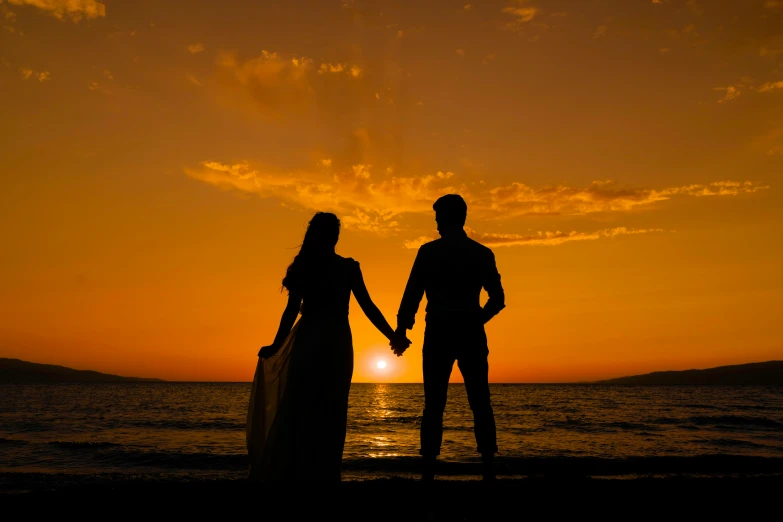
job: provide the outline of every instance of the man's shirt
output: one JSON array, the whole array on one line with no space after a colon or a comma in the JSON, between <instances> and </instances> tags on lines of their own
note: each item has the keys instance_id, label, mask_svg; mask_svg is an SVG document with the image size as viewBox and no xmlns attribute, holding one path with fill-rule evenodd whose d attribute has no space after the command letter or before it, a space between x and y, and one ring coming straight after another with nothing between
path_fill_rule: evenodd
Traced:
<instances>
[{"instance_id":1,"label":"man's shirt","mask_svg":"<svg viewBox=\"0 0 783 522\"><path fill-rule=\"evenodd\" d=\"M505 307L503 290L492 250L469 238L463 230L447 234L441 238L422 245L419 249L410 274L397 316L397 326L412 329L423 294L427 295L426 321L443 317L477 319L485 323ZM488 299L483 308L480 304L480 295L482 287L488 292Z\"/></svg>"}]
</instances>

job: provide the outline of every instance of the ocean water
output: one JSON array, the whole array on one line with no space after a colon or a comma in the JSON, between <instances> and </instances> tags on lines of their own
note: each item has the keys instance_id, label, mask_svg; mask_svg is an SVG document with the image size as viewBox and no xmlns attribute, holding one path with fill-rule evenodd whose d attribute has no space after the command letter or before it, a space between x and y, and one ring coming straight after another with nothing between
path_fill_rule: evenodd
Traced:
<instances>
[{"instance_id":1,"label":"ocean water","mask_svg":"<svg viewBox=\"0 0 783 522\"><path fill-rule=\"evenodd\" d=\"M498 470L500 476L526 476L551 473L571 473L619 477L662 474L783 473L783 387L745 386L640 386L492 384L491 391L498 432ZM250 383L92 383L80 384L0 385L0 472L79 474L121 473L162 476L201 476L239 478L246 475L245 425ZM343 476L345 480L415 475L418 468L419 431L424 392L421 384L354 384L351 389ZM448 478L469 478L478 473L479 455L475 452L472 418L463 384L451 384L444 422L444 435L439 474ZM313 433L313 444L320 434Z\"/></svg>"}]
</instances>

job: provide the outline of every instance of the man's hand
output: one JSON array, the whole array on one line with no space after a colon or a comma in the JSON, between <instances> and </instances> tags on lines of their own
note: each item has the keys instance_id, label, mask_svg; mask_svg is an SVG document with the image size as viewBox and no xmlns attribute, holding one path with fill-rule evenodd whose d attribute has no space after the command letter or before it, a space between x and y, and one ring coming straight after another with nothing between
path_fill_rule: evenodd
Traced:
<instances>
[{"instance_id":1,"label":"man's hand","mask_svg":"<svg viewBox=\"0 0 783 522\"><path fill-rule=\"evenodd\" d=\"M261 358L268 358L275 354L279 347L272 344L273 345L264 346L259 350L258 355Z\"/></svg>"},{"instance_id":2,"label":"man's hand","mask_svg":"<svg viewBox=\"0 0 783 522\"><path fill-rule=\"evenodd\" d=\"M404 329L398 328L395 332L390 342L390 346L393 351L399 358L411 344L411 341L407 337Z\"/></svg>"}]
</instances>

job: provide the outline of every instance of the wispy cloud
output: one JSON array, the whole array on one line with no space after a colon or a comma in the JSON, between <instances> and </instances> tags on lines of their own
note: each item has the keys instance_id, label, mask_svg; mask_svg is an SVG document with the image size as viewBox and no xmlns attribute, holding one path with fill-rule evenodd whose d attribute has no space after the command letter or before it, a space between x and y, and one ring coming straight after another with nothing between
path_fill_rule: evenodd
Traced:
<instances>
[{"instance_id":1,"label":"wispy cloud","mask_svg":"<svg viewBox=\"0 0 783 522\"><path fill-rule=\"evenodd\" d=\"M457 190L448 184L453 172L439 172L417 177L406 177L396 176L385 168L376 176L372 165L356 164L346 169L333 169L330 159L319 161L320 169L285 171L252 166L246 162L231 164L209 161L202 162L198 168L187 168L184 173L193 178L223 188L233 189L267 198L273 198L311 210L327 210L341 213L347 227L380 233L396 230L398 226L395 216L406 213L423 213L431 210L432 202L444 193Z\"/></svg>"},{"instance_id":2,"label":"wispy cloud","mask_svg":"<svg viewBox=\"0 0 783 522\"><path fill-rule=\"evenodd\" d=\"M49 71L39 71L37 72L25 67L20 69L20 73L23 79L27 80L31 78L37 79L39 82L43 82L49 80L51 75Z\"/></svg>"},{"instance_id":3,"label":"wispy cloud","mask_svg":"<svg viewBox=\"0 0 783 522\"><path fill-rule=\"evenodd\" d=\"M268 115L279 115L288 111L299 112L309 106L314 95L311 79L314 69L312 60L304 58L296 58L284 59L276 53L263 50L261 56L241 62L234 54L224 54L219 59L220 68L231 75L237 84L245 89L261 111Z\"/></svg>"},{"instance_id":4,"label":"wispy cloud","mask_svg":"<svg viewBox=\"0 0 783 522\"><path fill-rule=\"evenodd\" d=\"M539 9L530 5L527 0L512 0L507 6L502 9L502 12L512 17L514 19L509 23L512 25L517 25L531 22L535 17L539 11Z\"/></svg>"},{"instance_id":5,"label":"wispy cloud","mask_svg":"<svg viewBox=\"0 0 783 522\"><path fill-rule=\"evenodd\" d=\"M102 2L95 0L7 0L10 5L27 5L35 7L61 20L69 19L74 22L78 22L84 18L91 19L98 18L106 16L106 6Z\"/></svg>"},{"instance_id":6,"label":"wispy cloud","mask_svg":"<svg viewBox=\"0 0 783 522\"><path fill-rule=\"evenodd\" d=\"M318 69L318 74L326 74L330 73L335 74L344 73L354 78L359 78L363 72L362 68L356 65L351 65L347 63L339 63L335 64L331 63L321 63Z\"/></svg>"},{"instance_id":7,"label":"wispy cloud","mask_svg":"<svg viewBox=\"0 0 783 522\"><path fill-rule=\"evenodd\" d=\"M348 102L355 103L351 96L355 94L355 89L350 82L359 82L364 75L361 65L344 62L333 63L327 62L316 65L312 59L299 56L285 56L264 49L259 56L242 61L234 54L221 54L218 59L218 64L227 85L238 88L251 98L258 109L266 116L278 117L306 112L315 107L319 107L328 110L339 110L340 106Z\"/></svg>"},{"instance_id":8,"label":"wispy cloud","mask_svg":"<svg viewBox=\"0 0 783 522\"><path fill-rule=\"evenodd\" d=\"M712 90L722 92L723 96L717 102L722 103L728 102L737 98L741 95L743 90L751 93L755 92L762 93L783 89L783 80L775 81L770 81L759 84L755 83L751 77L744 77L730 85L723 87L716 87Z\"/></svg>"},{"instance_id":9,"label":"wispy cloud","mask_svg":"<svg viewBox=\"0 0 783 522\"><path fill-rule=\"evenodd\" d=\"M5 4L0 1L0 28L10 34L17 34L17 32L20 36L23 34L21 31L17 31L14 25L16 21L16 13L7 8Z\"/></svg>"},{"instance_id":10,"label":"wispy cloud","mask_svg":"<svg viewBox=\"0 0 783 522\"><path fill-rule=\"evenodd\" d=\"M707 184L696 184L660 189L636 188L620 188L615 181L595 181L588 186L583 188L562 185L534 188L518 182L490 189L491 209L503 215L521 215L554 214L579 215L600 212L615 212L630 211L638 207L647 207L675 196L727 196L755 192L769 187L750 181L718 181Z\"/></svg>"},{"instance_id":11,"label":"wispy cloud","mask_svg":"<svg viewBox=\"0 0 783 522\"><path fill-rule=\"evenodd\" d=\"M193 54L197 54L203 52L206 48L204 44L202 43L192 43L194 44L189 44L186 48L189 53Z\"/></svg>"},{"instance_id":12,"label":"wispy cloud","mask_svg":"<svg viewBox=\"0 0 783 522\"><path fill-rule=\"evenodd\" d=\"M716 87L712 90L723 92L724 93L722 98L718 100L718 103L724 103L735 99L741 95L741 91L734 85L730 85L725 87Z\"/></svg>"},{"instance_id":13,"label":"wispy cloud","mask_svg":"<svg viewBox=\"0 0 783 522\"><path fill-rule=\"evenodd\" d=\"M648 229L638 229L622 227L607 228L592 232L582 232L572 231L568 232L556 231L539 231L533 234L497 233L482 233L466 227L468 236L478 242L491 247L514 246L554 246L575 241L591 241L606 238L613 238L624 235L633 235L665 232L661 228ZM403 245L409 249L416 249L435 238L428 236L422 236L412 240L404 241Z\"/></svg>"},{"instance_id":14,"label":"wispy cloud","mask_svg":"<svg viewBox=\"0 0 783 522\"><path fill-rule=\"evenodd\" d=\"M529 215L582 215L600 212L622 213L648 207L675 197L724 197L757 192L769 187L755 182L726 180L703 184L694 184L657 189L620 187L614 181L597 181L583 188L562 185L534 188L518 182L503 186L490 187L485 184L461 182L453 172L440 171L417 175L397 175L392 167L357 163L342 168L330 158L323 158L307 169L285 170L243 162L230 164L206 160L196 167L185 169L185 173L192 178L218 187L275 199L285 204L311 210L325 210L339 213L348 227L382 234L399 230L398 216L431 214L434 200L446 193L460 193L468 202L475 219L493 221ZM559 232L555 235L517 236L485 235L481 241L529 243L540 242L561 242L595 238L588 234ZM618 230L617 234L630 233L629 229ZM604 232L595 232L601 237Z\"/></svg>"},{"instance_id":15,"label":"wispy cloud","mask_svg":"<svg viewBox=\"0 0 783 522\"><path fill-rule=\"evenodd\" d=\"M758 92L767 92L773 90L779 89L783 89L783 80L779 81L773 82L767 82L759 86L757 89Z\"/></svg>"}]
</instances>

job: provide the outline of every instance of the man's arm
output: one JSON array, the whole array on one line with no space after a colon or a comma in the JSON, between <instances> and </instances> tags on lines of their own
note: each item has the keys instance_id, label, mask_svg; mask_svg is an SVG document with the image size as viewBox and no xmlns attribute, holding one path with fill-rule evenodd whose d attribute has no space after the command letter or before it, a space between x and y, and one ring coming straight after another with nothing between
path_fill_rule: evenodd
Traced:
<instances>
[{"instance_id":1,"label":"man's arm","mask_svg":"<svg viewBox=\"0 0 783 522\"><path fill-rule=\"evenodd\" d=\"M424 293L423 268L423 257L421 249L419 249L408 279L398 312L397 317L397 332L404 332L412 328L415 322L415 316L417 312Z\"/></svg>"},{"instance_id":2,"label":"man's arm","mask_svg":"<svg viewBox=\"0 0 783 522\"><path fill-rule=\"evenodd\" d=\"M501 277L497 269L494 254L490 252L489 258L486 265L482 284L488 295L488 299L483 308L482 313L483 324L487 322L500 312L505 306L505 297L503 288L501 284Z\"/></svg>"}]
</instances>

